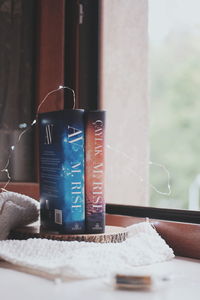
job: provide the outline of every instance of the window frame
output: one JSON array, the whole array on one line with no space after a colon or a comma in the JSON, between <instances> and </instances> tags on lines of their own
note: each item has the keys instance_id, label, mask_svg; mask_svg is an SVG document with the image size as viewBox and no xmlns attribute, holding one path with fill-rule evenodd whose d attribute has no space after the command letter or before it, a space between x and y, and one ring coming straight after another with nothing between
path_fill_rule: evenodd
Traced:
<instances>
[{"instance_id":1,"label":"window frame","mask_svg":"<svg viewBox=\"0 0 200 300\"><path fill-rule=\"evenodd\" d=\"M33 92L35 97L35 113L37 112L37 108L47 93L60 85L64 85L64 50L65 28L65 0L53 1L55 0L36 0L36 7L37 22L36 29L36 57L35 62L36 66L35 79L35 91ZM25 194L39 200L39 170L38 166L39 156L39 151L37 142L35 144L35 150L36 172L35 174L36 182L10 182L6 188L7 190L20 193ZM54 110L58 110L64 108L64 96L62 92L59 93L61 94L53 95L47 105L42 105L41 111ZM6 182L0 182L0 189L5 186ZM37 129L35 140L37 141L38 135L38 131Z\"/></svg>"},{"instance_id":2,"label":"window frame","mask_svg":"<svg viewBox=\"0 0 200 300\"><path fill-rule=\"evenodd\" d=\"M173 221L200 224L200 212L198 211L185 210L177 209L157 208L158 207L137 206L114 204L107 204L106 209L107 213L112 214L118 214L128 216L142 217L143 218L148 217L154 219Z\"/></svg>"}]
</instances>

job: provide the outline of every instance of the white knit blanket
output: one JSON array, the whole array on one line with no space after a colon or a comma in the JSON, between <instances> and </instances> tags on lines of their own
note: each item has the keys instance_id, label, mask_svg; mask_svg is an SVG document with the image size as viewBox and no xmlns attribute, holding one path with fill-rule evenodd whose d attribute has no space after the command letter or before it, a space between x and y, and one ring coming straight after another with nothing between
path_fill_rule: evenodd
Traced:
<instances>
[{"instance_id":1,"label":"white knit blanket","mask_svg":"<svg viewBox=\"0 0 200 300\"><path fill-rule=\"evenodd\" d=\"M39 205L38 201L35 200L25 195L24 195L17 193L6 191L0 193L0 240L3 240L7 238L11 230L17 227L29 224L37 220L39 216Z\"/></svg>"},{"instance_id":2,"label":"white knit blanket","mask_svg":"<svg viewBox=\"0 0 200 300\"><path fill-rule=\"evenodd\" d=\"M34 222L38 219L38 213L39 205L37 201L27 196L11 192L2 192L0 196L0 258L10 263L12 267L53 279L58 278L65 280L70 278L74 279L83 278L93 278L109 276L116 273L122 273L127 274L133 272L135 266L151 264L168 260L174 257L173 252L152 226L147 222L134 225L128 227L129 237L125 242L115 244L110 243L102 244L98 243L76 242L56 241L44 239L12 240L6 240L11 229Z\"/></svg>"},{"instance_id":3,"label":"white knit blanket","mask_svg":"<svg viewBox=\"0 0 200 300\"><path fill-rule=\"evenodd\" d=\"M62 280L87 278L108 277L116 273L131 274L135 271L135 266L147 265L172 259L174 255L172 250L152 227L148 222L130 226L129 229L130 236L125 242L113 244L114 243L107 244L80 242L53 241L45 239L30 239L21 241L15 240L10 240L0 241L0 258L22 268L22 270L53 279L58 278Z\"/></svg>"}]
</instances>

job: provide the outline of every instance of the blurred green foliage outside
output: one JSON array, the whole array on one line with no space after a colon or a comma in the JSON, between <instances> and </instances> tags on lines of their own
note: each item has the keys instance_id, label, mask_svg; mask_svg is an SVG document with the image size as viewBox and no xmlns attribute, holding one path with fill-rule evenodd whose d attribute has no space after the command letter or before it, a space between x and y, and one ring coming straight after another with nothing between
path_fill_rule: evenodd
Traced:
<instances>
[{"instance_id":1,"label":"blurred green foliage outside","mask_svg":"<svg viewBox=\"0 0 200 300\"><path fill-rule=\"evenodd\" d=\"M200 172L200 36L185 31L184 32L172 33L161 43L156 45L150 45L150 55L149 59L150 63L150 108L151 112L150 117L150 143L151 147L150 154L151 161L164 164L170 173L171 179L171 186L172 192L170 196L160 195L151 188L150 205L152 206L188 209L188 192L190 185ZM150 183L162 192L167 192L167 175L161 168L154 166L150 166Z\"/></svg>"}]
</instances>

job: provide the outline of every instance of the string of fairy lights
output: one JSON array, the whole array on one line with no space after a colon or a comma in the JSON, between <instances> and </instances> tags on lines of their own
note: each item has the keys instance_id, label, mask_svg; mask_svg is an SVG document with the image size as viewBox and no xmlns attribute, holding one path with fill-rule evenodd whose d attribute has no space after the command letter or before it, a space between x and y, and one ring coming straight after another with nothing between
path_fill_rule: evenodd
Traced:
<instances>
[{"instance_id":1,"label":"string of fairy lights","mask_svg":"<svg viewBox=\"0 0 200 300\"><path fill-rule=\"evenodd\" d=\"M75 109L76 104L76 100L75 93L73 89L67 86L64 86L60 85L59 87L48 92L43 99L39 105L38 105L36 113L35 118L30 125L25 128L19 135L15 144L10 146L8 153L8 157L4 166L0 171L6 174L7 178L7 180L5 184L0 190L4 192L7 191L7 187L12 180L9 171L10 160L13 154L13 153L20 142L23 136L33 128L38 122L38 115L42 106L46 102L50 95L54 94L61 90L66 89L72 92L73 98L73 104L72 109ZM149 162L149 166L153 165L163 170L167 177L167 191L165 192L161 191L156 187L150 183L150 187L157 193L161 195L170 196L171 192L171 185L170 181L171 181L170 173L166 167L165 165L158 163L150 161ZM107 144L106 148L115 153L121 156L129 161L133 161L133 158L125 152L118 149L117 148ZM140 182L144 182L144 178L138 174L137 173L133 168L130 168L129 171L134 174L139 178Z\"/></svg>"}]
</instances>

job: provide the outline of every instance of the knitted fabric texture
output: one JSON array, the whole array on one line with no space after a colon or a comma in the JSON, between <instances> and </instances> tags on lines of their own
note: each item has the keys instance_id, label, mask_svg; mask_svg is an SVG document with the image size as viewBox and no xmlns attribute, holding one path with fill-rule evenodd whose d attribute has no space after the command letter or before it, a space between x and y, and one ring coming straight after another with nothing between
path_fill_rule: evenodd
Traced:
<instances>
[{"instance_id":1,"label":"knitted fabric texture","mask_svg":"<svg viewBox=\"0 0 200 300\"><path fill-rule=\"evenodd\" d=\"M152 227L148 222L133 225L128 228L130 236L125 242L113 244L114 243L102 244L98 243L55 241L44 239L30 239L21 241L13 240L0 241L0 258L24 269L43 276L54 278L59 278L63 280L72 279L90 278L107 277L117 273L130 274L134 272L136 266L147 265L168 260L174 257L173 251Z\"/></svg>"},{"instance_id":2,"label":"knitted fabric texture","mask_svg":"<svg viewBox=\"0 0 200 300\"><path fill-rule=\"evenodd\" d=\"M39 203L35 200L27 196L20 194L12 192L6 192L8 191L0 193L0 240L3 240L7 238L11 230L14 228L31 223L37 220L39 215Z\"/></svg>"}]
</instances>

